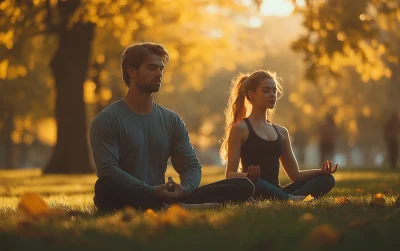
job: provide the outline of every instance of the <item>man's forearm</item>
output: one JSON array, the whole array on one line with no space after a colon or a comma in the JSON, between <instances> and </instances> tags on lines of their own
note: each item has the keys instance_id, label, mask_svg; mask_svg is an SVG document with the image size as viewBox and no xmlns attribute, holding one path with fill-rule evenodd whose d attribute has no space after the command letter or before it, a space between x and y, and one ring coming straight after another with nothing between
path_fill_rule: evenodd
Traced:
<instances>
[{"instance_id":1,"label":"man's forearm","mask_svg":"<svg viewBox=\"0 0 400 251\"><path fill-rule=\"evenodd\" d=\"M101 169L101 170L98 174L101 179L102 176L106 176L111 178L120 184L128 188L137 189L141 190L144 192L153 193L154 187L153 187L138 179L129 174L118 167L114 166L108 166L110 167L105 167Z\"/></svg>"},{"instance_id":2,"label":"man's forearm","mask_svg":"<svg viewBox=\"0 0 400 251\"><path fill-rule=\"evenodd\" d=\"M197 189L200 183L201 179L201 167L199 166L190 166L192 167L188 167L188 168L184 173L180 175L181 183L182 186L185 190L186 194L190 194L191 193Z\"/></svg>"}]
</instances>

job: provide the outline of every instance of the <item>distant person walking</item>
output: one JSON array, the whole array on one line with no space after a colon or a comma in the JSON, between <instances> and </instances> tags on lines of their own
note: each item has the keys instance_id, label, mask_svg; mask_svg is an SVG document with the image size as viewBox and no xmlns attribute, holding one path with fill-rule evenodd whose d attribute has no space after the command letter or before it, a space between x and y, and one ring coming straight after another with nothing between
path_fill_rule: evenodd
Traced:
<instances>
[{"instance_id":1,"label":"distant person walking","mask_svg":"<svg viewBox=\"0 0 400 251\"><path fill-rule=\"evenodd\" d=\"M335 144L337 136L337 128L334 121L332 114L328 114L325 119L323 123L321 124L319 132L319 136L320 144L319 142L320 154L320 161L322 162L325 160L332 160L334 156Z\"/></svg>"},{"instance_id":2,"label":"distant person walking","mask_svg":"<svg viewBox=\"0 0 400 251\"><path fill-rule=\"evenodd\" d=\"M387 150L389 160L389 164L391 169L395 169L397 164L398 154L398 149L399 141L398 137L400 129L400 122L399 113L395 112L394 112L388 121L385 123L384 128L384 138Z\"/></svg>"}]
</instances>

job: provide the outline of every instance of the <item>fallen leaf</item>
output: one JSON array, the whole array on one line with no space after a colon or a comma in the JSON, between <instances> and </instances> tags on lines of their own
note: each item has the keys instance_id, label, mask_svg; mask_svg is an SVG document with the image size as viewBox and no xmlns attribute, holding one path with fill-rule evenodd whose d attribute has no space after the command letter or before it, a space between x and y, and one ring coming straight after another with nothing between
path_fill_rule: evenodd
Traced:
<instances>
[{"instance_id":1,"label":"fallen leaf","mask_svg":"<svg viewBox=\"0 0 400 251\"><path fill-rule=\"evenodd\" d=\"M377 193L371 201L370 204L371 207L383 207L385 206L385 202L384 195L381 193Z\"/></svg>"},{"instance_id":2,"label":"fallen leaf","mask_svg":"<svg viewBox=\"0 0 400 251\"><path fill-rule=\"evenodd\" d=\"M336 198L335 201L337 204L343 205L347 204L351 204L351 202L348 198L344 197L338 197L340 198Z\"/></svg>"},{"instance_id":3,"label":"fallen leaf","mask_svg":"<svg viewBox=\"0 0 400 251\"><path fill-rule=\"evenodd\" d=\"M24 193L21 197L20 201L18 205L18 211L20 215L25 217L27 218L34 219L42 217L50 217L64 215L65 211L58 209L52 209L48 207L46 203L42 200L38 194L34 193Z\"/></svg>"},{"instance_id":4,"label":"fallen leaf","mask_svg":"<svg viewBox=\"0 0 400 251\"><path fill-rule=\"evenodd\" d=\"M343 234L334 229L331 225L325 224L315 227L311 232L311 237L313 241L318 242L324 244L333 244L338 242L342 239L343 235Z\"/></svg>"},{"instance_id":5,"label":"fallen leaf","mask_svg":"<svg viewBox=\"0 0 400 251\"><path fill-rule=\"evenodd\" d=\"M309 194L309 195L306 196L303 200L304 202L308 202L314 200L314 197Z\"/></svg>"},{"instance_id":6,"label":"fallen leaf","mask_svg":"<svg viewBox=\"0 0 400 251\"><path fill-rule=\"evenodd\" d=\"M300 218L300 220L307 221L315 220L313 219L315 218L311 213L307 212L308 213L304 213Z\"/></svg>"}]
</instances>

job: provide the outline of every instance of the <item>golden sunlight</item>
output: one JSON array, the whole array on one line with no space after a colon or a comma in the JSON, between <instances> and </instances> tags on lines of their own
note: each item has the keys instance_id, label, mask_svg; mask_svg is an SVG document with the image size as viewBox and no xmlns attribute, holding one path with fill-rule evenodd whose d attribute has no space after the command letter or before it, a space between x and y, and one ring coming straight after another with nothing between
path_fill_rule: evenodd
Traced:
<instances>
[{"instance_id":1,"label":"golden sunlight","mask_svg":"<svg viewBox=\"0 0 400 251\"><path fill-rule=\"evenodd\" d=\"M40 121L37 126L37 135L40 141L45 144L52 146L56 145L57 139L57 124L54 118L47 118Z\"/></svg>"},{"instance_id":2,"label":"golden sunlight","mask_svg":"<svg viewBox=\"0 0 400 251\"><path fill-rule=\"evenodd\" d=\"M294 10L294 6L291 0L263 0L262 5L261 3L260 9L261 13L265 16L287 16L291 15ZM305 5L305 1L303 0L297 0L296 2L298 6L303 6Z\"/></svg>"}]
</instances>

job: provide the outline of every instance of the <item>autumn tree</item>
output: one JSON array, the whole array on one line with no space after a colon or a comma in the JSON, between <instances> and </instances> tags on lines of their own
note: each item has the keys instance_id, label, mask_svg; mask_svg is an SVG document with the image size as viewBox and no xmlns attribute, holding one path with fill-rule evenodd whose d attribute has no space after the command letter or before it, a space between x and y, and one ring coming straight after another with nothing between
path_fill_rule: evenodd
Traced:
<instances>
[{"instance_id":1,"label":"autumn tree","mask_svg":"<svg viewBox=\"0 0 400 251\"><path fill-rule=\"evenodd\" d=\"M51 53L54 43L50 38L46 40L42 37L35 37L31 39L22 39L11 44L6 42L5 47L0 47L0 54L3 56L0 60L0 92L2 96L0 100L0 142L4 142L5 149L4 168L16 168L23 157L18 158L18 146L23 149L28 145L32 143L36 137L35 126L38 120L51 114L51 92L52 82L49 77L47 66L49 59L46 55Z\"/></svg>"},{"instance_id":2,"label":"autumn tree","mask_svg":"<svg viewBox=\"0 0 400 251\"><path fill-rule=\"evenodd\" d=\"M291 95L290 100L307 110L311 111L321 119L327 112L335 111L335 121L345 128L349 136L349 145L353 144L359 133L359 125L358 121L367 119L378 120L384 118L384 112L399 104L396 98L400 92L399 78L400 74L398 60L400 56L399 24L400 20L400 2L396 0L379 1L375 0L361 0L353 1L331 0L325 1L309 0L304 7L298 6L297 11L303 18L305 33L293 43L293 49L303 55L306 68L306 78L296 92ZM317 106L317 110L311 109Z\"/></svg>"},{"instance_id":3,"label":"autumn tree","mask_svg":"<svg viewBox=\"0 0 400 251\"><path fill-rule=\"evenodd\" d=\"M102 30L109 31L114 37L119 39L121 46L125 46L134 41L154 39L158 42L165 43L170 52L172 62L176 62L186 74L182 79L187 79L192 86L200 86L200 80L193 77L193 72L210 72L204 66L204 62L213 62L221 53L215 53L214 46L220 43L220 48L229 47L230 42L234 41L235 37L229 36L222 38L225 34L216 28L215 33L210 33L206 23L200 26L198 22L212 20L208 24L221 26L221 22L217 23L215 8L223 13L228 13L233 10L238 11L243 10L243 6L236 1L230 0L222 0L213 5L210 1L197 0L189 1L183 0L171 1L163 0L157 1L145 0L141 1L127 0L114 1L102 0L72 0L68 1L42 0L29 1L7 0L0 3L1 16L0 45L10 50L20 41L38 36L51 37L57 40L56 48L49 65L53 74L56 92L55 115L57 122L57 142L52 156L48 164L44 169L44 173L88 173L94 170L90 162L87 138L86 116L83 89L85 81L94 79L99 85L99 76L88 76L88 69L96 63L110 62L105 50L103 59L97 55L91 55L96 34ZM222 24L229 28L234 30L234 24L226 20ZM193 34L201 34L202 38L200 45ZM221 57L219 62L224 62Z\"/></svg>"}]
</instances>

